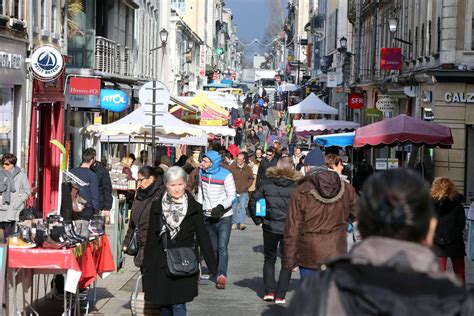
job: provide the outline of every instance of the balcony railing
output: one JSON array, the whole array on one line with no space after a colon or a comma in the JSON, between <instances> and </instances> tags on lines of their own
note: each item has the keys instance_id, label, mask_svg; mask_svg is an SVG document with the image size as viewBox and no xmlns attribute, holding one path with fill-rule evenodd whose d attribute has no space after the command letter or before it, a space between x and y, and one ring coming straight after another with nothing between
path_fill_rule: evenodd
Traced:
<instances>
[{"instance_id":1,"label":"balcony railing","mask_svg":"<svg viewBox=\"0 0 474 316\"><path fill-rule=\"evenodd\" d=\"M109 39L102 37L95 37L95 64L94 69L102 72L119 75L127 76L131 76L130 57L130 48L117 43Z\"/></svg>"},{"instance_id":2,"label":"balcony railing","mask_svg":"<svg viewBox=\"0 0 474 316\"><path fill-rule=\"evenodd\" d=\"M349 22L351 23L355 23L356 19L356 0L348 0L347 13L347 17Z\"/></svg>"}]
</instances>

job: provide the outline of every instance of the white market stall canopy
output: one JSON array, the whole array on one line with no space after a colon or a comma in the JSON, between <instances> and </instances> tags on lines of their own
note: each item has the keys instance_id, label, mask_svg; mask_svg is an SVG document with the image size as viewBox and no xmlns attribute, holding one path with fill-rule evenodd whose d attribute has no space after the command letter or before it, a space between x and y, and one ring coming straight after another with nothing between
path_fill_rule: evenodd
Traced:
<instances>
[{"instance_id":1,"label":"white market stall canopy","mask_svg":"<svg viewBox=\"0 0 474 316\"><path fill-rule=\"evenodd\" d=\"M98 125L90 125L83 129L82 128L82 133L88 134L92 136L134 135L151 135L152 128L150 127L152 119L152 115L146 115L144 106L143 105L126 116L110 124ZM156 120L155 124L162 126L155 129L156 134L182 136L189 135L200 136L204 133L203 129L191 124L189 124L179 119L166 111L163 116L156 116Z\"/></svg>"},{"instance_id":2,"label":"white market stall canopy","mask_svg":"<svg viewBox=\"0 0 474 316\"><path fill-rule=\"evenodd\" d=\"M296 128L296 132L313 132L329 130L351 130L360 127L360 124L351 121L333 120L318 119L314 120L294 120L292 125Z\"/></svg>"},{"instance_id":3,"label":"white market stall canopy","mask_svg":"<svg viewBox=\"0 0 474 316\"><path fill-rule=\"evenodd\" d=\"M288 107L288 112L291 114L325 114L336 115L338 114L338 110L330 106L325 103L313 93L310 93L304 100L297 104L293 106Z\"/></svg>"},{"instance_id":4,"label":"white market stall canopy","mask_svg":"<svg viewBox=\"0 0 474 316\"><path fill-rule=\"evenodd\" d=\"M229 136L234 137L236 134L236 132L234 128L231 128L227 126L208 126L200 125L199 128L201 128L208 134L213 134L219 136Z\"/></svg>"},{"instance_id":5,"label":"white market stall canopy","mask_svg":"<svg viewBox=\"0 0 474 316\"><path fill-rule=\"evenodd\" d=\"M156 143L159 144L184 145L195 146L207 146L207 135L205 134L199 136L173 137L165 136L157 134ZM108 136L104 135L100 137L100 141L103 143L111 142L109 143L140 143L151 142L152 140L150 135L145 138L144 136L130 136L124 135Z\"/></svg>"}]
</instances>

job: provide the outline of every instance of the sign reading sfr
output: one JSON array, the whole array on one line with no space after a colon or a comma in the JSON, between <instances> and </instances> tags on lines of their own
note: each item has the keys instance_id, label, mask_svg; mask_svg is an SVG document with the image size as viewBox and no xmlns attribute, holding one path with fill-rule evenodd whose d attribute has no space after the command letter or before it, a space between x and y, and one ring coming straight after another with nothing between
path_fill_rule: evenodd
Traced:
<instances>
[{"instance_id":1,"label":"sign reading sfr","mask_svg":"<svg viewBox=\"0 0 474 316\"><path fill-rule=\"evenodd\" d=\"M100 107L103 109L109 110L113 112L121 112L128 107L129 99L127 94L120 90L102 89L100 93Z\"/></svg>"}]
</instances>

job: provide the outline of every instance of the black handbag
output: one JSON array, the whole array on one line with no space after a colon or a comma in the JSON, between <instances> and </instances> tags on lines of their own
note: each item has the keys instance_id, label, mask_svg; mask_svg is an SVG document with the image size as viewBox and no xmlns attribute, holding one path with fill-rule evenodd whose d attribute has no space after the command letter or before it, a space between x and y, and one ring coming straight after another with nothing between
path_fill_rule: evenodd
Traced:
<instances>
[{"instance_id":1,"label":"black handbag","mask_svg":"<svg viewBox=\"0 0 474 316\"><path fill-rule=\"evenodd\" d=\"M135 228L127 244L127 247L125 253L128 255L132 256L136 256L138 253L139 248L138 245L138 228Z\"/></svg>"},{"instance_id":2,"label":"black handbag","mask_svg":"<svg viewBox=\"0 0 474 316\"><path fill-rule=\"evenodd\" d=\"M167 264L167 274L174 277L183 277L190 276L196 274L199 270L199 266L196 254L194 247L174 247L168 248L168 241L169 232L165 232L161 237L162 242L166 258ZM166 221L162 216L163 226Z\"/></svg>"}]
</instances>

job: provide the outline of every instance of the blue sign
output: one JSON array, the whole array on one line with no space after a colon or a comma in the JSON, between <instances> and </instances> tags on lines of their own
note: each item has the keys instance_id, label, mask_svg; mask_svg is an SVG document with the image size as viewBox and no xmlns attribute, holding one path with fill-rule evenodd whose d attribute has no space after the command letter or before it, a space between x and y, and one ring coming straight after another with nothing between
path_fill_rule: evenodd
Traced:
<instances>
[{"instance_id":1,"label":"blue sign","mask_svg":"<svg viewBox=\"0 0 474 316\"><path fill-rule=\"evenodd\" d=\"M100 107L103 109L109 110L113 112L121 112L127 108L129 104L129 99L127 94L120 90L101 89L100 96Z\"/></svg>"}]
</instances>

